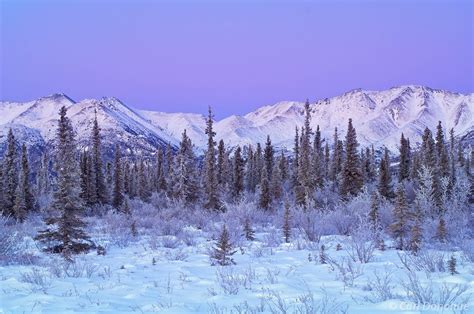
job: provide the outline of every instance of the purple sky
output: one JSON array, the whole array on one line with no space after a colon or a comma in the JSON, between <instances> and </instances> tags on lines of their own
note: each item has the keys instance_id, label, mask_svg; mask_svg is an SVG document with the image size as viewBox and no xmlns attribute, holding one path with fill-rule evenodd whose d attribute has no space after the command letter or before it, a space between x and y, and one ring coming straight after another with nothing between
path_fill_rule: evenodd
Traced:
<instances>
[{"instance_id":1,"label":"purple sky","mask_svg":"<svg viewBox=\"0 0 474 314\"><path fill-rule=\"evenodd\" d=\"M219 1L97 1L1 1L0 100L25 101L56 92L63 92L76 100L114 95L133 107L165 111L206 112L207 105L212 105L218 117L245 113L263 105L283 100L313 100L337 95L354 88L384 89L397 85L418 84L465 93L474 91L474 52L473 45L474 11L473 1L419 1L407 0L385 1Z\"/></svg>"}]
</instances>

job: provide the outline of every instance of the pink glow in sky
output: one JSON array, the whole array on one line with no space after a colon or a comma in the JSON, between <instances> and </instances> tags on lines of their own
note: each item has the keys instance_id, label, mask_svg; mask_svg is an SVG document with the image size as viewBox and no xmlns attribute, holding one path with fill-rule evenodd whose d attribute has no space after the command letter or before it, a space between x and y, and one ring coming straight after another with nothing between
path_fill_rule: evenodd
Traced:
<instances>
[{"instance_id":1,"label":"pink glow in sky","mask_svg":"<svg viewBox=\"0 0 474 314\"><path fill-rule=\"evenodd\" d=\"M76 100L114 95L133 107L163 111L181 111L205 113L208 105L213 105L218 118L229 114L243 114L260 106L283 100L313 100L333 96L354 88L384 89L397 85L416 84L465 93L474 91L473 1L246 1L73 1L1 1L0 100L25 101L61 91Z\"/></svg>"}]
</instances>

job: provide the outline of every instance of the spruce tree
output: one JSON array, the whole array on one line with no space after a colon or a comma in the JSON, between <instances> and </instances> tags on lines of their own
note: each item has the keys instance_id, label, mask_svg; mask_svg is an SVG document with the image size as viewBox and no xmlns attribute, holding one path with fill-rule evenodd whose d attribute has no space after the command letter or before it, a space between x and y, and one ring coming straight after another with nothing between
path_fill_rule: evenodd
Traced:
<instances>
[{"instance_id":1,"label":"spruce tree","mask_svg":"<svg viewBox=\"0 0 474 314\"><path fill-rule=\"evenodd\" d=\"M342 181L340 189L343 196L352 195L357 195L360 191L362 187L363 181L359 160L358 147L356 132L352 125L352 119L349 119L348 128L345 141L345 151L346 155L345 160L343 167L342 177Z\"/></svg>"},{"instance_id":2,"label":"spruce tree","mask_svg":"<svg viewBox=\"0 0 474 314\"><path fill-rule=\"evenodd\" d=\"M232 195L234 199L236 199L240 198L244 188L244 161L242 157L241 151L241 147L239 146L238 146L234 154L233 159L233 174Z\"/></svg>"},{"instance_id":3,"label":"spruce tree","mask_svg":"<svg viewBox=\"0 0 474 314\"><path fill-rule=\"evenodd\" d=\"M173 188L173 196L177 199L188 205L193 205L197 201L199 188L198 186L197 171L195 165L195 156L193 150L192 140L187 135L186 130L183 131L179 151L175 158L175 162L173 180L174 185Z\"/></svg>"},{"instance_id":4,"label":"spruce tree","mask_svg":"<svg viewBox=\"0 0 474 314\"><path fill-rule=\"evenodd\" d=\"M283 195L283 191L282 182L283 181L279 165L275 164L270 183L270 190L271 198L276 201L279 201Z\"/></svg>"},{"instance_id":5,"label":"spruce tree","mask_svg":"<svg viewBox=\"0 0 474 314\"><path fill-rule=\"evenodd\" d=\"M270 209L271 199L270 188L270 184L268 178L266 167L266 163L262 172L262 174L260 184L259 203L259 207L263 209L268 210Z\"/></svg>"},{"instance_id":6,"label":"spruce tree","mask_svg":"<svg viewBox=\"0 0 474 314\"><path fill-rule=\"evenodd\" d=\"M58 180L57 188L54 194L54 200L52 205L52 209L55 216L47 218L45 222L48 228L40 232L35 238L46 246L43 250L54 253L60 253L65 259L70 259L72 254L86 252L92 247L92 243L83 229L86 225L79 216L83 206L80 196L80 180L76 158L76 146L74 134L70 119L67 116L67 109L63 106L60 110L60 116L58 125L56 149L57 152L56 165Z\"/></svg>"},{"instance_id":7,"label":"spruce tree","mask_svg":"<svg viewBox=\"0 0 474 314\"><path fill-rule=\"evenodd\" d=\"M3 185L3 206L2 210L4 215L9 216L15 217L14 209L16 192L18 184L18 173L19 175L18 167L17 146L17 142L14 136L12 129L10 129L7 136L7 146L6 153L4 159L4 167L3 176L4 180Z\"/></svg>"},{"instance_id":8,"label":"spruce tree","mask_svg":"<svg viewBox=\"0 0 474 314\"><path fill-rule=\"evenodd\" d=\"M226 188L227 181L228 179L225 174L226 172L226 168L225 170L226 164L226 151L224 141L221 139L218 144L217 155L217 169L216 174L217 182L221 190L224 191Z\"/></svg>"},{"instance_id":9,"label":"spruce tree","mask_svg":"<svg viewBox=\"0 0 474 314\"><path fill-rule=\"evenodd\" d=\"M390 160L388 150L389 149L385 148L384 155L382 159L380 164L379 177L378 190L380 195L388 199L391 198L393 193L392 188L390 166Z\"/></svg>"},{"instance_id":10,"label":"spruce tree","mask_svg":"<svg viewBox=\"0 0 474 314\"><path fill-rule=\"evenodd\" d=\"M97 204L106 204L108 201L108 195L107 190L106 183L103 170L103 164L101 152L101 143L100 128L98 124L97 115L96 113L93 123L92 134L91 138L92 144L91 160L92 164L91 172L92 170L92 177L94 181L93 187L95 188L95 191L91 191L95 194L93 197L93 201Z\"/></svg>"},{"instance_id":11,"label":"spruce tree","mask_svg":"<svg viewBox=\"0 0 474 314\"><path fill-rule=\"evenodd\" d=\"M221 266L226 266L236 264L232 257L236 251L233 249L227 229L226 225L224 225L222 231L220 235L217 243L211 255L212 263L213 265L217 264Z\"/></svg>"},{"instance_id":12,"label":"spruce tree","mask_svg":"<svg viewBox=\"0 0 474 314\"><path fill-rule=\"evenodd\" d=\"M122 171L121 154L119 145L118 144L115 146L114 163L114 168L113 185L112 200L112 204L115 208L119 209L122 204L124 199L123 192L123 182Z\"/></svg>"},{"instance_id":13,"label":"spruce tree","mask_svg":"<svg viewBox=\"0 0 474 314\"><path fill-rule=\"evenodd\" d=\"M399 170L398 181L401 182L405 180L409 179L410 173L410 164L411 156L410 151L409 140L405 139L404 135L402 132L400 143L400 149L399 147L400 155Z\"/></svg>"},{"instance_id":14,"label":"spruce tree","mask_svg":"<svg viewBox=\"0 0 474 314\"><path fill-rule=\"evenodd\" d=\"M330 178L337 186L338 177L341 171L342 171L343 159L343 146L341 141L339 139L337 126L335 129L333 140L333 147L332 160L330 170Z\"/></svg>"},{"instance_id":15,"label":"spruce tree","mask_svg":"<svg viewBox=\"0 0 474 314\"><path fill-rule=\"evenodd\" d=\"M381 231L380 214L380 201L379 194L375 191L374 191L371 196L371 203L370 210L368 216L368 218L370 225L371 230L375 237L378 244L380 236Z\"/></svg>"},{"instance_id":16,"label":"spruce tree","mask_svg":"<svg viewBox=\"0 0 474 314\"><path fill-rule=\"evenodd\" d=\"M422 214L419 206L416 203L416 211L414 217L414 223L411 229L411 236L409 246L410 249L413 254L417 254L418 252L421 248L423 239L422 218Z\"/></svg>"},{"instance_id":17,"label":"spruce tree","mask_svg":"<svg viewBox=\"0 0 474 314\"><path fill-rule=\"evenodd\" d=\"M295 135L293 153L294 157L292 165L292 175L291 182L292 180L292 185L295 189L299 184L298 176L299 168L299 163L300 151L299 144L300 140L298 128L297 126L295 129Z\"/></svg>"},{"instance_id":18,"label":"spruce tree","mask_svg":"<svg viewBox=\"0 0 474 314\"><path fill-rule=\"evenodd\" d=\"M208 117L206 123L206 128L205 132L208 137L206 155L205 153L204 176L204 199L204 207L208 209L217 210L222 210L223 208L218 194L217 185L216 167L215 140L214 142L215 133L213 129L213 116L211 108L209 107Z\"/></svg>"},{"instance_id":19,"label":"spruce tree","mask_svg":"<svg viewBox=\"0 0 474 314\"><path fill-rule=\"evenodd\" d=\"M36 188L37 196L48 194L50 191L51 186L49 170L49 158L46 149L42 155L41 160L36 179Z\"/></svg>"},{"instance_id":20,"label":"spruce tree","mask_svg":"<svg viewBox=\"0 0 474 314\"><path fill-rule=\"evenodd\" d=\"M274 152L270 137L267 134L267 138L264 151L264 158L265 168L267 172L267 178L269 183L272 177L272 173L274 165Z\"/></svg>"},{"instance_id":21,"label":"spruce tree","mask_svg":"<svg viewBox=\"0 0 474 314\"><path fill-rule=\"evenodd\" d=\"M396 196L394 209L393 214L394 222L390 226L391 231L393 236L396 241L396 248L399 250L403 250L406 244L406 240L408 229L408 207L406 199L403 185L399 184L396 191Z\"/></svg>"},{"instance_id":22,"label":"spruce tree","mask_svg":"<svg viewBox=\"0 0 474 314\"><path fill-rule=\"evenodd\" d=\"M20 177L18 186L20 187L22 191L21 194L23 195L26 208L27 211L33 211L35 208L35 201L34 196L31 190L30 171L27 148L25 144L23 144L22 147L21 163L20 172Z\"/></svg>"},{"instance_id":23,"label":"spruce tree","mask_svg":"<svg viewBox=\"0 0 474 314\"><path fill-rule=\"evenodd\" d=\"M451 275L459 274L458 273L456 269L457 262L455 257L452 255L448 262L448 268Z\"/></svg>"},{"instance_id":24,"label":"spruce tree","mask_svg":"<svg viewBox=\"0 0 474 314\"><path fill-rule=\"evenodd\" d=\"M313 187L321 188L324 184L324 156L321 139L321 134L320 129L318 124L315 134L313 143L312 158L311 162L312 168L311 175L313 176L312 183Z\"/></svg>"},{"instance_id":25,"label":"spruce tree","mask_svg":"<svg viewBox=\"0 0 474 314\"><path fill-rule=\"evenodd\" d=\"M445 221L443 217L440 217L438 223L436 231L436 239L441 242L446 242L447 234L446 225Z\"/></svg>"}]
</instances>

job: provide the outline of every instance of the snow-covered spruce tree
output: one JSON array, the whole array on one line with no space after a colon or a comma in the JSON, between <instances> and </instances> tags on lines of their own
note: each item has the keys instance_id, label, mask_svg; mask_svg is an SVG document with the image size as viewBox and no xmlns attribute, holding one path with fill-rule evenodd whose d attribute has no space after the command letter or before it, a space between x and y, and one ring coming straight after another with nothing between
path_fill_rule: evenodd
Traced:
<instances>
[{"instance_id":1,"label":"snow-covered spruce tree","mask_svg":"<svg viewBox=\"0 0 474 314\"><path fill-rule=\"evenodd\" d=\"M137 185L137 193L139 197L142 201L147 202L151 196L151 192L150 183L148 179L148 169L147 165L143 159L141 159L138 165L137 179L135 181Z\"/></svg>"},{"instance_id":2,"label":"snow-covered spruce tree","mask_svg":"<svg viewBox=\"0 0 474 314\"><path fill-rule=\"evenodd\" d=\"M323 173L324 169L323 170L324 164L324 156L321 139L321 134L320 129L318 124L314 137L311 163L312 168L311 173L313 177L312 182L312 186L317 188L321 188L324 184L325 177Z\"/></svg>"},{"instance_id":3,"label":"snow-covered spruce tree","mask_svg":"<svg viewBox=\"0 0 474 314\"><path fill-rule=\"evenodd\" d=\"M362 187L363 183L363 178L361 172L358 149L358 144L357 140L356 131L352 124L352 119L349 119L348 128L345 141L345 149L346 155L343 166L342 175L342 182L340 188L341 195L345 196L352 195L357 195L360 191Z\"/></svg>"},{"instance_id":4,"label":"snow-covered spruce tree","mask_svg":"<svg viewBox=\"0 0 474 314\"><path fill-rule=\"evenodd\" d=\"M398 177L398 181L401 182L405 180L408 180L410 175L410 167L411 153L410 149L409 140L405 138L403 133L402 133L400 141L400 145L399 149L400 155L399 170Z\"/></svg>"},{"instance_id":5,"label":"snow-covered spruce tree","mask_svg":"<svg viewBox=\"0 0 474 314\"><path fill-rule=\"evenodd\" d=\"M130 183L131 173L130 164L128 160L126 159L122 161L123 167L122 166L123 176L123 190L126 195L130 196Z\"/></svg>"},{"instance_id":6,"label":"snow-covered spruce tree","mask_svg":"<svg viewBox=\"0 0 474 314\"><path fill-rule=\"evenodd\" d=\"M290 210L290 206L288 202L285 202L285 207L283 225L283 233L286 244L290 242L291 234L291 221Z\"/></svg>"},{"instance_id":7,"label":"snow-covered spruce tree","mask_svg":"<svg viewBox=\"0 0 474 314\"><path fill-rule=\"evenodd\" d=\"M4 198L4 182L3 165L3 161L4 160L0 159L0 214L4 213L3 212Z\"/></svg>"},{"instance_id":8,"label":"snow-covered spruce tree","mask_svg":"<svg viewBox=\"0 0 474 314\"><path fill-rule=\"evenodd\" d=\"M23 144L22 147L21 163L20 168L20 173L17 191L20 190L17 194L17 196L20 195L25 199L23 201L27 212L35 210L35 204L36 204L33 193L32 193L30 177L30 171L27 148L25 144Z\"/></svg>"},{"instance_id":9,"label":"snow-covered spruce tree","mask_svg":"<svg viewBox=\"0 0 474 314\"><path fill-rule=\"evenodd\" d=\"M91 158L92 166L91 171L93 180L95 181L93 186L96 190L91 192L96 194L93 198L96 204L104 204L108 203L108 196L105 178L104 173L102 157L101 150L101 142L100 129L97 118L97 113L94 119L91 137L92 147Z\"/></svg>"},{"instance_id":10,"label":"snow-covered spruce tree","mask_svg":"<svg viewBox=\"0 0 474 314\"><path fill-rule=\"evenodd\" d=\"M311 118L310 107L308 99L305 104L305 117L304 126L302 129L300 141L300 153L299 162L298 177L299 185L303 187L305 192L309 192L313 187L313 181L314 177L312 172L311 157L312 152L311 149L311 139L312 131L310 125Z\"/></svg>"},{"instance_id":11,"label":"snow-covered spruce tree","mask_svg":"<svg viewBox=\"0 0 474 314\"><path fill-rule=\"evenodd\" d=\"M411 233L409 247L410 251L414 254L418 253L422 246L423 239L422 218L423 216L420 208L418 204L416 202L415 204L415 212L413 218L414 222L412 227L411 229Z\"/></svg>"},{"instance_id":12,"label":"snow-covered spruce tree","mask_svg":"<svg viewBox=\"0 0 474 314\"><path fill-rule=\"evenodd\" d=\"M216 173L217 183L219 188L222 192L226 190L228 181L228 177L226 175L226 150L224 141L221 139L218 144L217 153L217 166Z\"/></svg>"},{"instance_id":13,"label":"snow-covered spruce tree","mask_svg":"<svg viewBox=\"0 0 474 314\"><path fill-rule=\"evenodd\" d=\"M18 182L18 167L17 146L17 142L14 136L12 129L10 129L7 136L7 146L6 153L4 157L3 186L3 205L1 209L4 215L14 217L15 215L14 211L15 199Z\"/></svg>"},{"instance_id":14,"label":"snow-covered spruce tree","mask_svg":"<svg viewBox=\"0 0 474 314\"><path fill-rule=\"evenodd\" d=\"M380 199L379 195L377 191L374 191L371 195L371 203L370 210L368 214L368 218L371 230L372 234L373 232L375 243L376 241L377 247L379 244L381 239L382 227L380 219Z\"/></svg>"},{"instance_id":15,"label":"snow-covered spruce tree","mask_svg":"<svg viewBox=\"0 0 474 314\"><path fill-rule=\"evenodd\" d=\"M393 212L393 216L394 222L390 225L390 229L394 239L396 242L396 247L399 251L405 249L406 244L406 240L409 228L408 221L409 223L409 216L408 207L405 195L405 191L403 185L399 184L397 187L396 193L395 204Z\"/></svg>"},{"instance_id":16,"label":"snow-covered spruce tree","mask_svg":"<svg viewBox=\"0 0 474 314\"><path fill-rule=\"evenodd\" d=\"M456 162L455 153L456 155L455 145L454 130L455 129L451 128L450 133L450 140L449 161L449 172L450 192L454 186L456 182Z\"/></svg>"},{"instance_id":17,"label":"snow-covered spruce tree","mask_svg":"<svg viewBox=\"0 0 474 314\"><path fill-rule=\"evenodd\" d=\"M440 120L437 127L436 142L437 163L437 167L439 174L443 177L448 177L449 175L449 159L448 152L446 146L443 128L442 127L441 121Z\"/></svg>"},{"instance_id":18,"label":"snow-covered spruce tree","mask_svg":"<svg viewBox=\"0 0 474 314\"><path fill-rule=\"evenodd\" d=\"M298 172L299 172L299 165L300 149L299 144L300 140L298 127L296 127L295 130L295 135L293 153L293 158L291 176L291 183L293 188L295 188L299 186Z\"/></svg>"},{"instance_id":19,"label":"snow-covered spruce tree","mask_svg":"<svg viewBox=\"0 0 474 314\"><path fill-rule=\"evenodd\" d=\"M422 165L418 175L419 179L418 188L415 195L415 201L419 209L422 216L423 217L429 216L434 217L435 213L435 207L436 207L433 195L434 193L432 175L433 177L432 169L426 166L427 165Z\"/></svg>"},{"instance_id":20,"label":"snow-covered spruce tree","mask_svg":"<svg viewBox=\"0 0 474 314\"><path fill-rule=\"evenodd\" d=\"M155 192L159 192L161 191L160 180L162 180L163 174L163 166L164 160L163 151L161 147L159 147L156 153L156 162L154 170L153 183L153 188Z\"/></svg>"},{"instance_id":21,"label":"snow-covered spruce tree","mask_svg":"<svg viewBox=\"0 0 474 314\"><path fill-rule=\"evenodd\" d=\"M27 214L27 210L24 191L20 185L17 186L15 201L14 208L13 208L15 220L23 224ZM20 173L20 179L23 179L23 175L24 174Z\"/></svg>"},{"instance_id":22,"label":"snow-covered spruce tree","mask_svg":"<svg viewBox=\"0 0 474 314\"><path fill-rule=\"evenodd\" d=\"M113 182L112 201L112 205L117 209L121 208L124 199L123 192L123 182L122 171L121 154L119 144L115 145L114 162L114 171Z\"/></svg>"},{"instance_id":23,"label":"snow-covered spruce tree","mask_svg":"<svg viewBox=\"0 0 474 314\"><path fill-rule=\"evenodd\" d=\"M268 173L266 169L266 164L264 164L263 170L262 172L260 184L259 199L259 207L263 209L268 210L270 209L271 202L272 202L270 190L270 183L268 180Z\"/></svg>"},{"instance_id":24,"label":"snow-covered spruce tree","mask_svg":"<svg viewBox=\"0 0 474 314\"><path fill-rule=\"evenodd\" d=\"M264 155L264 160L265 166L267 173L267 178L269 182L271 181L273 168L274 168L274 151L272 143L269 135L267 135L267 139L265 144Z\"/></svg>"},{"instance_id":25,"label":"snow-covered spruce tree","mask_svg":"<svg viewBox=\"0 0 474 314\"><path fill-rule=\"evenodd\" d=\"M45 150L42 155L41 160L41 162L37 173L36 182L36 189L37 197L47 194L49 194L51 189L51 184L50 180L51 180L49 172L49 157L47 151Z\"/></svg>"},{"instance_id":26,"label":"snow-covered spruce tree","mask_svg":"<svg viewBox=\"0 0 474 314\"><path fill-rule=\"evenodd\" d=\"M206 128L205 132L208 136L207 147L204 164L203 182L204 190L204 207L208 209L215 210L223 210L222 204L218 194L217 184L216 167L216 159L215 146L216 144L214 140L215 134L213 127L213 116L212 112L211 107L209 107L208 116L206 123Z\"/></svg>"},{"instance_id":27,"label":"snow-covered spruce tree","mask_svg":"<svg viewBox=\"0 0 474 314\"><path fill-rule=\"evenodd\" d=\"M193 150L193 146L191 140L187 135L186 130L183 130L182 137L180 144L179 151L175 158L175 164L173 172L173 196L177 199L186 204L191 205L195 204L198 198L198 194L199 188L198 183L197 172L195 164L195 158Z\"/></svg>"},{"instance_id":28,"label":"snow-covered spruce tree","mask_svg":"<svg viewBox=\"0 0 474 314\"><path fill-rule=\"evenodd\" d=\"M274 164L274 170L272 171L272 175L270 183L270 190L271 198L275 201L280 201L283 195L283 181L280 168L278 164Z\"/></svg>"},{"instance_id":29,"label":"snow-covered spruce tree","mask_svg":"<svg viewBox=\"0 0 474 314\"><path fill-rule=\"evenodd\" d=\"M247 160L245 170L245 176L246 188L249 192L254 193L255 193L256 188L257 184L256 169L256 164L253 149L251 145L248 146Z\"/></svg>"},{"instance_id":30,"label":"snow-covered spruce tree","mask_svg":"<svg viewBox=\"0 0 474 314\"><path fill-rule=\"evenodd\" d=\"M216 265L225 266L236 264L232 257L236 251L234 250L230 240L226 225L224 225L221 233L219 237L218 241L211 254L212 265Z\"/></svg>"},{"instance_id":31,"label":"snow-covered spruce tree","mask_svg":"<svg viewBox=\"0 0 474 314\"><path fill-rule=\"evenodd\" d=\"M378 190L380 195L388 199L392 197L393 193L392 189L392 185L391 181L392 181L390 169L390 160L388 150L389 149L385 148L384 155L380 163L379 175Z\"/></svg>"},{"instance_id":32,"label":"snow-covered spruce tree","mask_svg":"<svg viewBox=\"0 0 474 314\"><path fill-rule=\"evenodd\" d=\"M323 175L326 181L329 179L329 175L330 159L330 153L329 144L327 140L325 142L324 154L324 158Z\"/></svg>"},{"instance_id":33,"label":"snow-covered spruce tree","mask_svg":"<svg viewBox=\"0 0 474 314\"><path fill-rule=\"evenodd\" d=\"M72 254L86 252L92 247L92 243L84 230L85 224L79 216L83 206L79 187L80 180L76 158L76 146L74 132L70 121L67 115L67 109L63 106L60 110L60 115L56 142L56 168L58 179L57 188L54 194L54 198L52 206L52 210L55 216L47 218L45 222L48 228L39 232L35 239L45 245L44 250L53 253L60 253L65 259L71 259Z\"/></svg>"},{"instance_id":34,"label":"snow-covered spruce tree","mask_svg":"<svg viewBox=\"0 0 474 314\"><path fill-rule=\"evenodd\" d=\"M278 160L278 165L282 180L282 184L284 184L287 180L289 176L288 164L288 160L283 151L281 151L281 154Z\"/></svg>"},{"instance_id":35,"label":"snow-covered spruce tree","mask_svg":"<svg viewBox=\"0 0 474 314\"><path fill-rule=\"evenodd\" d=\"M234 154L233 159L233 174L232 195L235 201L241 197L244 187L244 160L243 160L241 152L242 150L240 146L238 146Z\"/></svg>"},{"instance_id":36,"label":"snow-covered spruce tree","mask_svg":"<svg viewBox=\"0 0 474 314\"><path fill-rule=\"evenodd\" d=\"M338 183L338 179L340 172L341 174L343 163L344 157L343 144L341 140L339 140L338 130L336 126L334 133L333 140L333 150L331 158L330 174L330 178L337 187Z\"/></svg>"}]
</instances>

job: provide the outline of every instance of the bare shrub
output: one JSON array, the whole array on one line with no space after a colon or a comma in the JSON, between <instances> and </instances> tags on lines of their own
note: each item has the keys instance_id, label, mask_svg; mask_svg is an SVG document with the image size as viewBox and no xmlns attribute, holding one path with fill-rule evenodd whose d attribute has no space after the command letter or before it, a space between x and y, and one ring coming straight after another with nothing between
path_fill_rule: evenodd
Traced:
<instances>
[{"instance_id":1,"label":"bare shrub","mask_svg":"<svg viewBox=\"0 0 474 314\"><path fill-rule=\"evenodd\" d=\"M216 279L220 287L221 287L225 294L232 295L238 294L240 288L242 288L250 290L252 283L255 279L255 273L252 269L248 269L242 273L238 273L234 267L218 267L216 271Z\"/></svg>"},{"instance_id":2,"label":"bare shrub","mask_svg":"<svg viewBox=\"0 0 474 314\"><path fill-rule=\"evenodd\" d=\"M407 299L417 304L434 304L443 307L448 307L452 305L457 306L468 303L470 296L464 295L468 288L468 286L459 284L449 285L446 283L436 288L432 281L428 276L426 279L428 283L423 284L414 271L409 271L407 274L407 279L401 283L405 291Z\"/></svg>"},{"instance_id":3,"label":"bare shrub","mask_svg":"<svg viewBox=\"0 0 474 314\"><path fill-rule=\"evenodd\" d=\"M369 280L367 286L368 289L371 293L371 297L365 299L373 303L377 303L388 300L394 298L394 294L393 291L395 287L392 283L392 279L393 273L386 270L381 274L376 271L374 273L374 278Z\"/></svg>"},{"instance_id":4,"label":"bare shrub","mask_svg":"<svg viewBox=\"0 0 474 314\"><path fill-rule=\"evenodd\" d=\"M320 214L318 214L315 210L306 212L296 210L293 214L294 225L299 231L303 238L309 241L319 243L321 238L323 229L322 218Z\"/></svg>"},{"instance_id":5,"label":"bare shrub","mask_svg":"<svg viewBox=\"0 0 474 314\"><path fill-rule=\"evenodd\" d=\"M175 236L164 236L162 237L161 238L161 243L163 247L168 248L173 248L171 249L177 248L181 245L181 241Z\"/></svg>"},{"instance_id":6,"label":"bare shrub","mask_svg":"<svg viewBox=\"0 0 474 314\"><path fill-rule=\"evenodd\" d=\"M0 265L17 264L31 264L36 261L36 257L27 251L28 247L25 241L26 234L25 233L24 225L29 224L28 220L22 224L18 224L12 219L0 215Z\"/></svg>"},{"instance_id":7,"label":"bare shrub","mask_svg":"<svg viewBox=\"0 0 474 314\"><path fill-rule=\"evenodd\" d=\"M396 252L403 266L409 271L425 271L430 273L437 272L446 272L445 261L446 261L445 254L441 252L425 250L420 250L416 255L412 254Z\"/></svg>"},{"instance_id":8,"label":"bare shrub","mask_svg":"<svg viewBox=\"0 0 474 314\"><path fill-rule=\"evenodd\" d=\"M177 248L179 249L174 249L166 251L165 256L167 260L172 261L186 261L186 260L189 256L189 254L182 248Z\"/></svg>"},{"instance_id":9,"label":"bare shrub","mask_svg":"<svg viewBox=\"0 0 474 314\"><path fill-rule=\"evenodd\" d=\"M268 233L263 236L264 245L267 247L277 247L283 242L282 238L281 233L278 229L274 228L271 228Z\"/></svg>"},{"instance_id":10,"label":"bare shrub","mask_svg":"<svg viewBox=\"0 0 474 314\"><path fill-rule=\"evenodd\" d=\"M373 259L374 253L376 246L372 238L372 234L368 228L366 229L359 229L351 238L348 249L345 249L349 255L354 262L368 263Z\"/></svg>"},{"instance_id":11,"label":"bare shrub","mask_svg":"<svg viewBox=\"0 0 474 314\"><path fill-rule=\"evenodd\" d=\"M305 293L297 297L295 306L294 313L301 314L336 314L338 313L343 314L348 312L348 305L342 302L337 301L337 297L330 298L327 292L324 288L321 288L321 292L322 296L319 300L315 299L312 291L308 287Z\"/></svg>"},{"instance_id":12,"label":"bare shrub","mask_svg":"<svg viewBox=\"0 0 474 314\"><path fill-rule=\"evenodd\" d=\"M46 294L48 290L52 285L51 275L35 267L33 267L29 272L21 273L20 280L23 282L30 284L32 292L42 292Z\"/></svg>"},{"instance_id":13,"label":"bare shrub","mask_svg":"<svg viewBox=\"0 0 474 314\"><path fill-rule=\"evenodd\" d=\"M337 271L337 279L342 281L345 287L351 287L354 285L354 281L363 274L363 269L362 265L358 264L347 258L343 258L340 262L327 256L327 262L330 266L332 271Z\"/></svg>"}]
</instances>

